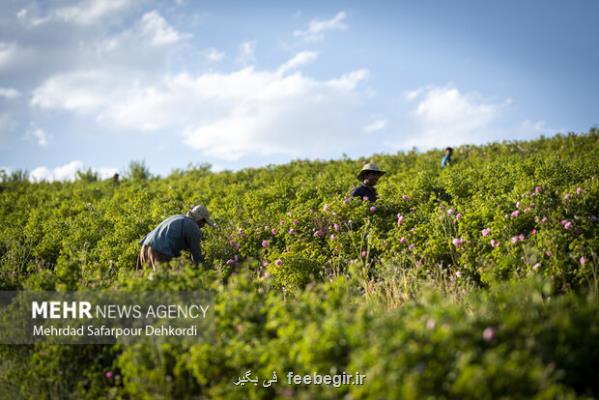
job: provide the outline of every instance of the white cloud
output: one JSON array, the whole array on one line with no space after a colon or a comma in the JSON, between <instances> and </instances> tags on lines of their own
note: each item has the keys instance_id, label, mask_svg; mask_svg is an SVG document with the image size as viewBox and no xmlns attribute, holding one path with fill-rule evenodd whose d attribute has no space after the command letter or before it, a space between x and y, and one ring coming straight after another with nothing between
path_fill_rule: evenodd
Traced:
<instances>
[{"instance_id":1,"label":"white cloud","mask_svg":"<svg viewBox=\"0 0 599 400\"><path fill-rule=\"evenodd\" d=\"M328 81L327 84L332 87L338 90L346 91L350 91L354 89L358 83L364 79L368 76L368 71L365 69L360 69L343 75L339 78Z\"/></svg>"},{"instance_id":2,"label":"white cloud","mask_svg":"<svg viewBox=\"0 0 599 400\"><path fill-rule=\"evenodd\" d=\"M416 132L403 139L402 147L410 147L415 146L423 148L431 148L453 144L454 145L466 143L479 143L494 137L495 133L490 131L492 122L496 120L502 108L510 102L496 103L485 100L477 93L462 93L456 88L452 86L440 87L434 87L430 86L410 92L406 95L406 99L411 102L418 101L412 115L414 119Z\"/></svg>"},{"instance_id":3,"label":"white cloud","mask_svg":"<svg viewBox=\"0 0 599 400\"><path fill-rule=\"evenodd\" d=\"M66 22L70 22L81 25L90 25L98 23L116 14L122 13L131 7L137 1L133 0L84 0L74 5L62 7L54 11L51 18L64 20Z\"/></svg>"},{"instance_id":4,"label":"white cloud","mask_svg":"<svg viewBox=\"0 0 599 400\"><path fill-rule=\"evenodd\" d=\"M11 99L12 99L16 98L20 96L20 92L17 90L13 88L8 88L0 87L0 98Z\"/></svg>"},{"instance_id":5,"label":"white cloud","mask_svg":"<svg viewBox=\"0 0 599 400\"><path fill-rule=\"evenodd\" d=\"M278 68L277 72L282 75L289 71L300 67L315 60L318 56L318 53L309 51L305 51L299 53L291 59Z\"/></svg>"},{"instance_id":6,"label":"white cloud","mask_svg":"<svg viewBox=\"0 0 599 400\"><path fill-rule=\"evenodd\" d=\"M202 54L208 61L213 62L219 62L223 60L225 56L224 52L221 52L216 49L212 48L211 48L204 50Z\"/></svg>"},{"instance_id":7,"label":"white cloud","mask_svg":"<svg viewBox=\"0 0 599 400\"><path fill-rule=\"evenodd\" d=\"M255 62L255 53L256 41L247 41L242 43L240 47L239 54L237 59L239 63L245 64L249 64Z\"/></svg>"},{"instance_id":8,"label":"white cloud","mask_svg":"<svg viewBox=\"0 0 599 400\"><path fill-rule=\"evenodd\" d=\"M332 19L321 21L323 20L314 19L310 21L307 29L303 31L299 30L294 31L294 36L302 38L309 41L321 40L323 37L323 32L330 30L343 30L348 28L345 22L347 15L344 11L340 11Z\"/></svg>"},{"instance_id":9,"label":"white cloud","mask_svg":"<svg viewBox=\"0 0 599 400\"><path fill-rule=\"evenodd\" d=\"M543 120L534 121L528 120L526 120L521 123L520 129L537 132L543 132L549 130L546 126L546 122Z\"/></svg>"},{"instance_id":10,"label":"white cloud","mask_svg":"<svg viewBox=\"0 0 599 400\"><path fill-rule=\"evenodd\" d=\"M79 111L91 110L101 106L110 94L104 90L113 87L119 81L107 71L94 70L92 71L83 71L58 75L49 79L40 86L34 90L30 105L45 109L61 109Z\"/></svg>"},{"instance_id":11,"label":"white cloud","mask_svg":"<svg viewBox=\"0 0 599 400\"><path fill-rule=\"evenodd\" d=\"M383 119L378 119L363 127L363 131L366 133L371 134L375 132L379 131L385 128L387 123L387 121Z\"/></svg>"},{"instance_id":12,"label":"white cloud","mask_svg":"<svg viewBox=\"0 0 599 400\"><path fill-rule=\"evenodd\" d=\"M151 11L143 15L138 24L138 27L141 37L149 40L152 45L160 46L173 44L181 40L189 35L183 35L179 33L171 26L168 23L157 11Z\"/></svg>"},{"instance_id":13,"label":"white cloud","mask_svg":"<svg viewBox=\"0 0 599 400\"><path fill-rule=\"evenodd\" d=\"M36 128L29 132L28 136L34 139L39 146L43 147L47 147L49 142L49 136L46 131L40 128Z\"/></svg>"},{"instance_id":14,"label":"white cloud","mask_svg":"<svg viewBox=\"0 0 599 400\"><path fill-rule=\"evenodd\" d=\"M0 70L4 69L14 63L17 57L18 53L18 46L14 43L0 42Z\"/></svg>"},{"instance_id":15,"label":"white cloud","mask_svg":"<svg viewBox=\"0 0 599 400\"><path fill-rule=\"evenodd\" d=\"M29 174L29 179L34 182L47 181L51 182L54 181L71 181L75 179L77 171L86 169L84 163L78 160L74 160L64 165L53 168L52 169L45 166L41 166L33 169ZM116 168L108 167L102 167L100 168L91 168L99 174L100 179L105 179L113 176L118 171Z\"/></svg>"},{"instance_id":16,"label":"white cloud","mask_svg":"<svg viewBox=\"0 0 599 400\"><path fill-rule=\"evenodd\" d=\"M196 76L184 73L168 76L150 85L145 85L113 81L111 76L97 71L67 74L50 79L34 91L32 106L50 109L67 109L94 116L103 123L109 123L124 129L138 131L153 131L163 129L184 132L182 140L186 145L218 158L232 160L248 155L282 154L296 156L323 156L332 152L333 144L343 140L348 147L357 139L349 134L359 132L358 124L352 118L358 97L357 84L368 75L366 70L357 70L328 81L319 81L299 74L283 75L279 71L295 68L315 57L300 53L273 71L265 70L261 71L248 67L229 73L205 73Z\"/></svg>"},{"instance_id":17,"label":"white cloud","mask_svg":"<svg viewBox=\"0 0 599 400\"><path fill-rule=\"evenodd\" d=\"M50 181L73 180L77 171L83 169L83 162L76 160L68 163L64 165L51 169L45 166L42 166L35 168L30 172L29 177L30 180L35 182L44 181Z\"/></svg>"}]
</instances>

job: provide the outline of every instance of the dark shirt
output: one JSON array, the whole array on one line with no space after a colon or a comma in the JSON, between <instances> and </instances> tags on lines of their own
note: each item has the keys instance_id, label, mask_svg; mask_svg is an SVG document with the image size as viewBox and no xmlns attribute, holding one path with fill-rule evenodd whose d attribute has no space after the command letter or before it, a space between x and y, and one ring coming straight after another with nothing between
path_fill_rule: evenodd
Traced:
<instances>
[{"instance_id":1,"label":"dark shirt","mask_svg":"<svg viewBox=\"0 0 599 400\"><path fill-rule=\"evenodd\" d=\"M356 187L351 191L351 195L355 197L361 197L359 198L367 197L369 201L374 202L377 200L377 194L375 189L376 188L367 186L362 183L360 186Z\"/></svg>"},{"instance_id":2,"label":"dark shirt","mask_svg":"<svg viewBox=\"0 0 599 400\"><path fill-rule=\"evenodd\" d=\"M451 164L451 155L445 155L442 160L441 163L441 168L444 168L446 165Z\"/></svg>"},{"instance_id":3,"label":"dark shirt","mask_svg":"<svg viewBox=\"0 0 599 400\"><path fill-rule=\"evenodd\" d=\"M197 223L192 219L183 215L176 215L168 218L163 221L140 242L143 245L149 246L158 251L170 257L179 257L181 250L189 249L192 255L193 260L196 265L204 260L201 251L200 243L201 239L201 232Z\"/></svg>"}]
</instances>

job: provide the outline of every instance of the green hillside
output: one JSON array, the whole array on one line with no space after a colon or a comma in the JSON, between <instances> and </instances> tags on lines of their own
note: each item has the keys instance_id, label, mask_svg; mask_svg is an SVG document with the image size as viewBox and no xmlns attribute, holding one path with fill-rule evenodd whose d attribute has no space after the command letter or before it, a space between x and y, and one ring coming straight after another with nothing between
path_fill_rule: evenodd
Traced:
<instances>
[{"instance_id":1,"label":"green hillside","mask_svg":"<svg viewBox=\"0 0 599 400\"><path fill-rule=\"evenodd\" d=\"M367 159L322 161L298 160L284 165L214 173L207 166L191 167L162 178L149 176L141 164L133 164L126 179L99 181L91 171L82 171L75 182L29 183L23 174L4 175L0 190L0 290L79 291L105 289L131 291L206 291L214 295L213 333L206 342L192 344L130 345L0 345L0 390L16 398L364 398L595 398L599 397L599 257L599 131L593 127L588 133L562 135L530 141L456 147L452 166L440 169L441 151L377 154ZM187 254L158 271L134 269L140 240L167 216L182 213L198 202L207 205L218 227L202 229L206 268L194 268ZM386 172L377 185L379 199L375 204L347 196L362 165L372 159ZM362 385L287 385L287 370L299 374L335 374L359 372L367 377ZM248 369L265 378L277 370L279 383L270 387L233 385L233 381Z\"/></svg>"}]
</instances>

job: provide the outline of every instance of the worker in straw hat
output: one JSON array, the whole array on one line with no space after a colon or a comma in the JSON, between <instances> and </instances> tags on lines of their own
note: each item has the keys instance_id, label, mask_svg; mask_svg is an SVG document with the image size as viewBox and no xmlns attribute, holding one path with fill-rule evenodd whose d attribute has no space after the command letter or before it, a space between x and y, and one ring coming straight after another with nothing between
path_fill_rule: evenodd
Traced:
<instances>
[{"instance_id":1,"label":"worker in straw hat","mask_svg":"<svg viewBox=\"0 0 599 400\"><path fill-rule=\"evenodd\" d=\"M362 183L357 187L356 187L351 191L351 195L357 197L363 198L373 202L377 200L377 195L376 191L374 187L377 183L379 179L386 172L381 170L380 170L376 164L372 162L368 162L370 163L365 164L357 176L358 180Z\"/></svg>"},{"instance_id":2,"label":"worker in straw hat","mask_svg":"<svg viewBox=\"0 0 599 400\"><path fill-rule=\"evenodd\" d=\"M196 266L204 260L201 250L201 228L206 225L215 226L206 207L202 205L196 205L189 210L185 215L175 215L168 218L163 221L140 242L142 246L138 258L136 268L140 267L147 263L155 270L158 263L169 263L172 258L180 256L181 250L190 250L193 261Z\"/></svg>"}]
</instances>

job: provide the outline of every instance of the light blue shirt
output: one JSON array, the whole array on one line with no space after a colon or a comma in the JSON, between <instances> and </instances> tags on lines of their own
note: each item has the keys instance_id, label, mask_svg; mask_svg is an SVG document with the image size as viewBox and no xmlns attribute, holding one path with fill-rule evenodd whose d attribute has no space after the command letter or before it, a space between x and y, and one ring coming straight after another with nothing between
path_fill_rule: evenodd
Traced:
<instances>
[{"instance_id":1,"label":"light blue shirt","mask_svg":"<svg viewBox=\"0 0 599 400\"><path fill-rule=\"evenodd\" d=\"M204 260L201 251L201 232L199 227L196 222L192 219L183 215L175 215L164 220L141 241L142 245L149 246L158 251L170 257L179 257L182 250L189 249L192 255L193 260L196 265Z\"/></svg>"}]
</instances>

